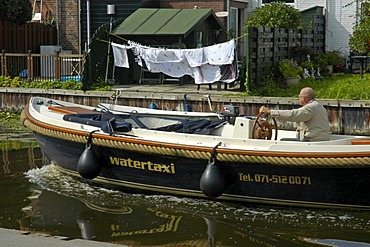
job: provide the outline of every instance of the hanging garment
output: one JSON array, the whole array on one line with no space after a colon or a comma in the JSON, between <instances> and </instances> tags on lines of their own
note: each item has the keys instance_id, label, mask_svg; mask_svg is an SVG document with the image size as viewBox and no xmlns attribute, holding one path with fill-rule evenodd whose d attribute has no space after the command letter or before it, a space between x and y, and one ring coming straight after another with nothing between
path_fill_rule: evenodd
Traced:
<instances>
[{"instance_id":1,"label":"hanging garment","mask_svg":"<svg viewBox=\"0 0 370 247\"><path fill-rule=\"evenodd\" d=\"M177 49L173 49L153 48L142 49L141 55L143 60L148 61L154 63L171 63L180 62L184 60L184 56L181 50Z\"/></svg>"},{"instance_id":2,"label":"hanging garment","mask_svg":"<svg viewBox=\"0 0 370 247\"><path fill-rule=\"evenodd\" d=\"M118 67L130 68L129 67L129 63L127 53L127 46L114 43L111 43L114 57L114 65Z\"/></svg>"},{"instance_id":3,"label":"hanging garment","mask_svg":"<svg viewBox=\"0 0 370 247\"><path fill-rule=\"evenodd\" d=\"M190 49L175 49L153 48L141 45L133 42L129 43L133 52L137 59L135 59L140 66L146 66L149 71L153 73L163 73L169 76L177 78L181 77L185 75L189 75L194 78L195 84L208 84L220 81L227 83L233 82L236 78L237 72L235 49L235 43L233 39L227 42L202 48ZM145 60L145 65L141 62Z\"/></svg>"},{"instance_id":4,"label":"hanging garment","mask_svg":"<svg viewBox=\"0 0 370 247\"><path fill-rule=\"evenodd\" d=\"M204 48L204 53L207 60L208 64L215 65L222 65L231 64L234 60L235 43L234 40L230 40L230 41L223 43L210 46Z\"/></svg>"},{"instance_id":5,"label":"hanging garment","mask_svg":"<svg viewBox=\"0 0 370 247\"><path fill-rule=\"evenodd\" d=\"M190 75L192 74L192 70L191 69L185 60L181 62L173 62L159 63L155 63L145 60L144 59L147 68L150 72L157 73L163 73L171 77L178 78L179 78L186 75Z\"/></svg>"},{"instance_id":6,"label":"hanging garment","mask_svg":"<svg viewBox=\"0 0 370 247\"><path fill-rule=\"evenodd\" d=\"M185 59L187 60L190 67L197 67L208 63L208 62L204 53L204 48L198 48L196 49L184 49L183 52Z\"/></svg>"},{"instance_id":7,"label":"hanging garment","mask_svg":"<svg viewBox=\"0 0 370 247\"><path fill-rule=\"evenodd\" d=\"M204 65L193 68L193 73L192 77L194 78L195 84L209 84L220 80L221 76L221 71L220 66L206 64Z\"/></svg>"}]
</instances>

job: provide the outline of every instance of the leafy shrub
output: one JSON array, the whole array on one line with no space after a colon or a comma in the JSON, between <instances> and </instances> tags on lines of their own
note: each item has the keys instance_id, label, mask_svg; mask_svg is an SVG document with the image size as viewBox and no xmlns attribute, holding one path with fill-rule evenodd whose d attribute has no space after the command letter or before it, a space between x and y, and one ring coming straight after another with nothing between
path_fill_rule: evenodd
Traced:
<instances>
[{"instance_id":1,"label":"leafy shrub","mask_svg":"<svg viewBox=\"0 0 370 247\"><path fill-rule=\"evenodd\" d=\"M323 68L328 65L341 65L344 63L344 59L338 51L329 51L325 53L323 53L315 57L314 61L318 67Z\"/></svg>"},{"instance_id":2,"label":"leafy shrub","mask_svg":"<svg viewBox=\"0 0 370 247\"><path fill-rule=\"evenodd\" d=\"M21 88L32 88L53 89L76 90L82 90L82 83L76 81L72 79L64 82L56 81L33 81L31 82L25 81L18 77L11 78L6 76L0 76L0 87ZM112 90L110 85L104 82L99 82L101 83L96 83L91 86L90 90L108 91Z\"/></svg>"},{"instance_id":3,"label":"leafy shrub","mask_svg":"<svg viewBox=\"0 0 370 247\"><path fill-rule=\"evenodd\" d=\"M353 28L353 32L350 36L349 43L350 49L352 52L361 53L370 53L370 17L366 17L356 26Z\"/></svg>"},{"instance_id":4,"label":"leafy shrub","mask_svg":"<svg viewBox=\"0 0 370 247\"><path fill-rule=\"evenodd\" d=\"M307 61L309 60L302 62L301 65L302 68L306 68L307 70L311 71L312 68L314 68L314 63L311 61Z\"/></svg>"},{"instance_id":5,"label":"leafy shrub","mask_svg":"<svg viewBox=\"0 0 370 247\"><path fill-rule=\"evenodd\" d=\"M279 62L279 70L284 77L289 78L296 78L301 76L303 72L303 68L300 66L299 66L297 62L292 59L285 59Z\"/></svg>"},{"instance_id":6,"label":"leafy shrub","mask_svg":"<svg viewBox=\"0 0 370 247\"><path fill-rule=\"evenodd\" d=\"M286 28L293 29L301 27L301 23L300 18L301 14L299 10L292 7L280 1L274 1L261 7L255 8L252 13L248 18L245 24L248 27L261 27L282 28Z\"/></svg>"}]
</instances>

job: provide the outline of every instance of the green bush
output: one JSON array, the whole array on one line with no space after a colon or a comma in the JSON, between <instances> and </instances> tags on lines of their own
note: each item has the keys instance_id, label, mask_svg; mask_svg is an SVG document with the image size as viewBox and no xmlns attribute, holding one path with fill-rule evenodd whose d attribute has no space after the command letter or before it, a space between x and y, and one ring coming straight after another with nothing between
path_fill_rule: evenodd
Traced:
<instances>
[{"instance_id":1,"label":"green bush","mask_svg":"<svg viewBox=\"0 0 370 247\"><path fill-rule=\"evenodd\" d=\"M325 53L323 53L315 57L314 62L317 67L324 68L328 65L332 65L334 66L339 65L343 65L344 63L344 59L338 51L329 51Z\"/></svg>"},{"instance_id":2,"label":"green bush","mask_svg":"<svg viewBox=\"0 0 370 247\"><path fill-rule=\"evenodd\" d=\"M352 35L350 35L349 43L350 49L352 52L361 53L365 53L370 54L370 17L366 17L356 26L354 27Z\"/></svg>"},{"instance_id":3,"label":"green bush","mask_svg":"<svg viewBox=\"0 0 370 247\"><path fill-rule=\"evenodd\" d=\"M263 5L262 7L255 8L252 13L248 18L245 24L248 27L261 27L282 28L286 28L293 29L302 27L300 19L301 14L299 10L292 7L280 1L275 1L268 4Z\"/></svg>"},{"instance_id":4,"label":"green bush","mask_svg":"<svg viewBox=\"0 0 370 247\"><path fill-rule=\"evenodd\" d=\"M287 78L294 78L301 77L301 76L303 72L303 68L300 66L299 66L297 62L292 59L285 59L279 62L279 70L284 77Z\"/></svg>"},{"instance_id":5,"label":"green bush","mask_svg":"<svg viewBox=\"0 0 370 247\"><path fill-rule=\"evenodd\" d=\"M34 81L30 82L26 81L23 80L18 77L11 78L6 76L0 76L0 87L21 88L30 88L53 89L76 90L82 90L82 83L76 81L72 79L64 82L56 81ZM112 90L111 85L104 82L99 82L101 83L96 83L91 86L90 90L108 91Z\"/></svg>"}]
</instances>

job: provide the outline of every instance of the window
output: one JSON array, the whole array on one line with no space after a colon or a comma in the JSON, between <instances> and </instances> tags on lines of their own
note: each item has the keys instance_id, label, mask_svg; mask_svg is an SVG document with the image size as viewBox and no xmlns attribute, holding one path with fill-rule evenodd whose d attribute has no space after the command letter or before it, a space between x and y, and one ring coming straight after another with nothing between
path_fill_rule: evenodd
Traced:
<instances>
[{"instance_id":1,"label":"window","mask_svg":"<svg viewBox=\"0 0 370 247\"><path fill-rule=\"evenodd\" d=\"M195 42L197 46L197 48L199 48L203 47L203 32L200 31L196 31L195 34Z\"/></svg>"},{"instance_id":2,"label":"window","mask_svg":"<svg viewBox=\"0 0 370 247\"><path fill-rule=\"evenodd\" d=\"M229 23L230 27L229 31L231 36L235 38L236 36L237 38L239 30L238 25L238 9L233 7L231 7L230 10L230 14Z\"/></svg>"}]
</instances>

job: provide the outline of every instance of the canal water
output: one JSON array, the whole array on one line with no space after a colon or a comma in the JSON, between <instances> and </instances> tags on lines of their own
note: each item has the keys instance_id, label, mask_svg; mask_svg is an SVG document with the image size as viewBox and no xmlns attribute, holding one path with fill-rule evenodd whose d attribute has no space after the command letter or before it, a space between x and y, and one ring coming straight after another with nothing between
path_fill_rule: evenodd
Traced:
<instances>
[{"instance_id":1,"label":"canal water","mask_svg":"<svg viewBox=\"0 0 370 247\"><path fill-rule=\"evenodd\" d=\"M7 134L1 137L0 180L1 197L0 204L0 227L67 237L71 239L79 238L132 246L293 246L370 246L370 211L312 209L251 205L169 196L155 195L132 194L95 187L63 174L54 166L49 164L43 157L32 137Z\"/></svg>"}]
</instances>

